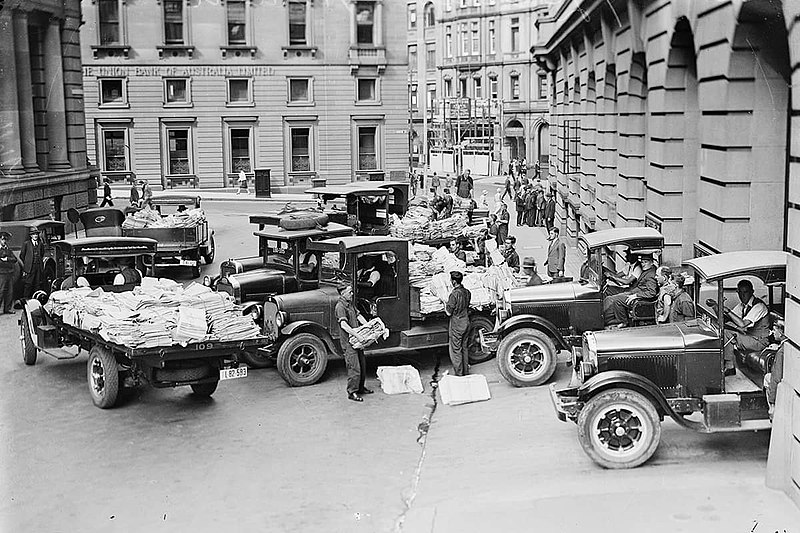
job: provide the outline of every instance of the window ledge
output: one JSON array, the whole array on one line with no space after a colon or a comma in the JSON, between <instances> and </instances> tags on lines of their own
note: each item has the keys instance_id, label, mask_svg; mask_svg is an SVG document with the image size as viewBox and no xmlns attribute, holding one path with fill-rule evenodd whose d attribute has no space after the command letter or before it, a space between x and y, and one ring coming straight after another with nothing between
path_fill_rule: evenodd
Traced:
<instances>
[{"instance_id":1,"label":"window ledge","mask_svg":"<svg viewBox=\"0 0 800 533\"><path fill-rule=\"evenodd\" d=\"M226 58L229 54L235 57L239 57L245 53L249 53L251 58L255 58L257 50L257 46L245 45L230 45L226 46L221 46L220 48L222 55L222 59Z\"/></svg>"},{"instance_id":2,"label":"window ledge","mask_svg":"<svg viewBox=\"0 0 800 533\"><path fill-rule=\"evenodd\" d=\"M358 106L373 106L380 105L383 103L379 100L374 100L370 101L355 101L355 105Z\"/></svg>"},{"instance_id":3,"label":"window ledge","mask_svg":"<svg viewBox=\"0 0 800 533\"><path fill-rule=\"evenodd\" d=\"M285 104L289 107L314 107L316 102L312 101L303 101L301 102L288 102Z\"/></svg>"},{"instance_id":4,"label":"window ledge","mask_svg":"<svg viewBox=\"0 0 800 533\"><path fill-rule=\"evenodd\" d=\"M101 109L125 109L130 108L130 107L129 103L101 103L97 106Z\"/></svg>"},{"instance_id":5,"label":"window ledge","mask_svg":"<svg viewBox=\"0 0 800 533\"><path fill-rule=\"evenodd\" d=\"M176 44L163 44L156 47L159 55L159 59L163 59L165 55L176 57L180 55L184 55L191 59L193 55L195 48L193 45Z\"/></svg>"},{"instance_id":6,"label":"window ledge","mask_svg":"<svg viewBox=\"0 0 800 533\"><path fill-rule=\"evenodd\" d=\"M315 58L317 53L318 47L314 46L304 45L288 45L280 47L283 51L283 56L286 60L290 53L294 53L297 57L301 57L305 55Z\"/></svg>"},{"instance_id":7,"label":"window ledge","mask_svg":"<svg viewBox=\"0 0 800 533\"><path fill-rule=\"evenodd\" d=\"M103 45L93 45L91 46L93 57L94 59L98 59L100 54L105 54L106 56L113 57L121 54L125 59L129 59L130 46L121 44L105 44Z\"/></svg>"},{"instance_id":8,"label":"window ledge","mask_svg":"<svg viewBox=\"0 0 800 533\"><path fill-rule=\"evenodd\" d=\"M225 107L253 107L255 106L255 102L227 102Z\"/></svg>"},{"instance_id":9,"label":"window ledge","mask_svg":"<svg viewBox=\"0 0 800 533\"><path fill-rule=\"evenodd\" d=\"M166 108L192 108L194 103L190 102L180 102L178 103L163 103L163 107Z\"/></svg>"}]
</instances>

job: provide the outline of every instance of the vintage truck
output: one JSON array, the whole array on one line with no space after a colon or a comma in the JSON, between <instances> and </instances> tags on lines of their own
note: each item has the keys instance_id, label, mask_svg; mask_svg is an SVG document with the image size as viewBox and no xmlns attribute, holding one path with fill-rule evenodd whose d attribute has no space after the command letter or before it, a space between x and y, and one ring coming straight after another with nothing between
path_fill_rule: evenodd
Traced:
<instances>
[{"instance_id":1,"label":"vintage truck","mask_svg":"<svg viewBox=\"0 0 800 533\"><path fill-rule=\"evenodd\" d=\"M770 346L759 352L736 351L736 374L725 376L723 360L724 330L734 326L726 321L726 307L733 307L734 302L714 309L703 304L709 296L721 303L740 279L748 279L769 309L771 322L780 317L785 310L785 292L787 253L779 251L745 251L716 254L688 260L684 263L694 273L693 294L696 318L685 322L585 333L582 349L573 349L574 379L570 386L560 389L549 387L558 419L575 421L581 446L591 459L605 468L631 468L642 464L656 452L661 434L661 421L668 416L684 428L704 433L768 430L771 426L763 384L764 374L770 371L776 347Z\"/></svg>"},{"instance_id":2,"label":"vintage truck","mask_svg":"<svg viewBox=\"0 0 800 533\"><path fill-rule=\"evenodd\" d=\"M341 357L343 353L340 343L338 324L334 315L334 309L339 297L336 286L343 281L353 284L355 300L366 318L379 317L390 332L388 338L372 345L366 350L367 354L388 353L396 354L404 351L437 348L446 351L448 344L448 318L443 312L426 315L421 314L420 291L409 284L409 241L390 237L352 236L309 242L306 248L324 253L319 271L319 288L312 290L269 297L263 306L263 332L272 344L260 350L264 355L276 361L278 372L291 387L315 384L323 375L330 357ZM471 311L468 347L470 362L475 363L487 360L493 355L481 338L494 327L490 309ZM364 256L381 263L381 290L368 296L356 282L358 267Z\"/></svg>"},{"instance_id":3,"label":"vintage truck","mask_svg":"<svg viewBox=\"0 0 800 533\"><path fill-rule=\"evenodd\" d=\"M45 307L48 297L42 294L37 298L26 300L19 323L21 348L24 364L34 366L40 351L57 359L72 359L78 357L82 350L88 352L87 380L92 401L97 407L105 409L114 406L123 387L135 387L147 381L156 387L190 386L196 395L209 396L214 393L220 380L247 377L247 367L239 364L239 356L246 351L253 351L267 343L263 337L220 341L214 340L145 348L125 346L108 340L98 333L67 322L63 317L49 313ZM123 237L88 237L58 241L53 244L58 259L56 264L64 266L58 274L60 278L69 279L74 287L79 277L84 278L92 289L99 287L105 291L122 292L132 290L137 283L112 284L122 264L141 269L151 263L157 252L157 243L154 239ZM87 260L98 268L86 270ZM78 347L74 354L61 348Z\"/></svg>"},{"instance_id":4,"label":"vintage truck","mask_svg":"<svg viewBox=\"0 0 800 533\"><path fill-rule=\"evenodd\" d=\"M603 291L609 271L625 248L638 253L660 253L664 245L664 236L654 229L646 227L610 229L582 235L578 241L578 247L586 256L579 281L575 281L512 289L505 292L497 308L498 326L488 340L497 343L497 359L500 372L509 383L517 387L541 385L549 380L556 368L557 352L581 344L583 332L603 329ZM633 323L638 324L654 323L654 301L638 301L633 310Z\"/></svg>"}]
</instances>

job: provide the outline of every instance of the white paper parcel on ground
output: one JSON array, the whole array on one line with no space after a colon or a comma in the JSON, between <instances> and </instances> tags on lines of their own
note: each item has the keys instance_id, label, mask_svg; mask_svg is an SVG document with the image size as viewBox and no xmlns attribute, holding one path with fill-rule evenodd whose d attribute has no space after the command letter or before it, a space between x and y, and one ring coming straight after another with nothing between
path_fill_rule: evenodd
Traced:
<instances>
[{"instance_id":1,"label":"white paper parcel on ground","mask_svg":"<svg viewBox=\"0 0 800 533\"><path fill-rule=\"evenodd\" d=\"M491 396L486 378L482 375L478 374L473 374L466 376L455 376L447 374L441 378L438 386L443 403L447 405L458 405L475 402L489 400Z\"/></svg>"},{"instance_id":2,"label":"white paper parcel on ground","mask_svg":"<svg viewBox=\"0 0 800 533\"><path fill-rule=\"evenodd\" d=\"M404 365L400 366L379 366L377 370L377 376L381 384L381 388L385 394L419 393L423 393L423 387L419 373L416 368L410 365Z\"/></svg>"}]
</instances>

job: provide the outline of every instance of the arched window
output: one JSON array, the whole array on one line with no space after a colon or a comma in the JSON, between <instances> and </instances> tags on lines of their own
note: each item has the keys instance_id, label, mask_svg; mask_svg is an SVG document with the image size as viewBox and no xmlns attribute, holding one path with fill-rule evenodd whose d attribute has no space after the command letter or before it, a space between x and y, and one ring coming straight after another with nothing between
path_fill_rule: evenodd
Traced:
<instances>
[{"instance_id":1,"label":"arched window","mask_svg":"<svg viewBox=\"0 0 800 533\"><path fill-rule=\"evenodd\" d=\"M428 2L424 8L424 27L433 27L435 24L435 16L434 7L432 2Z\"/></svg>"}]
</instances>

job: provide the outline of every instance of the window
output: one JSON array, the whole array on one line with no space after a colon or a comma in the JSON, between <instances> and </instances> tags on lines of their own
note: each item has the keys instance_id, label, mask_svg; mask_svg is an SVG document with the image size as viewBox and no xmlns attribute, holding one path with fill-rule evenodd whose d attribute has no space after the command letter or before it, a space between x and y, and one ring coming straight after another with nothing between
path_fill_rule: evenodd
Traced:
<instances>
[{"instance_id":1,"label":"window","mask_svg":"<svg viewBox=\"0 0 800 533\"><path fill-rule=\"evenodd\" d=\"M376 88L377 84L377 79L373 78L357 78L357 102L372 102L377 101L377 92Z\"/></svg>"},{"instance_id":2,"label":"window","mask_svg":"<svg viewBox=\"0 0 800 533\"><path fill-rule=\"evenodd\" d=\"M453 57L452 36L452 27L448 24L445 29L445 55L449 58Z\"/></svg>"},{"instance_id":3,"label":"window","mask_svg":"<svg viewBox=\"0 0 800 533\"><path fill-rule=\"evenodd\" d=\"M412 110L417 110L418 108L418 90L416 85L412 85L410 89L410 105Z\"/></svg>"},{"instance_id":4,"label":"window","mask_svg":"<svg viewBox=\"0 0 800 533\"><path fill-rule=\"evenodd\" d=\"M466 78L462 78L460 79L459 80L459 92L458 96L461 98L466 98L468 95L467 79Z\"/></svg>"},{"instance_id":5,"label":"window","mask_svg":"<svg viewBox=\"0 0 800 533\"><path fill-rule=\"evenodd\" d=\"M232 128L229 130L230 140L230 165L231 173L238 173L241 169L247 173L251 172L250 153L250 146L251 128Z\"/></svg>"},{"instance_id":6,"label":"window","mask_svg":"<svg viewBox=\"0 0 800 533\"><path fill-rule=\"evenodd\" d=\"M305 0L294 0L289 2L288 6L289 20L289 44L301 46L308 44L307 27L307 5Z\"/></svg>"},{"instance_id":7,"label":"window","mask_svg":"<svg viewBox=\"0 0 800 533\"><path fill-rule=\"evenodd\" d=\"M471 51L472 55L480 55L480 42L479 37L478 22L471 22Z\"/></svg>"},{"instance_id":8,"label":"window","mask_svg":"<svg viewBox=\"0 0 800 533\"><path fill-rule=\"evenodd\" d=\"M252 104L251 81L249 78L230 78L228 81L228 104Z\"/></svg>"},{"instance_id":9,"label":"window","mask_svg":"<svg viewBox=\"0 0 800 533\"><path fill-rule=\"evenodd\" d=\"M163 8L164 10L164 42L167 44L184 44L184 35L183 10L184 0L164 0Z\"/></svg>"},{"instance_id":10,"label":"window","mask_svg":"<svg viewBox=\"0 0 800 533\"><path fill-rule=\"evenodd\" d=\"M488 42L489 40L488 46L489 48L488 53L493 55L496 51L496 40L495 23L492 19L488 23Z\"/></svg>"},{"instance_id":11,"label":"window","mask_svg":"<svg viewBox=\"0 0 800 533\"><path fill-rule=\"evenodd\" d=\"M427 89L427 105L428 109L434 109L436 102L436 84L428 84Z\"/></svg>"},{"instance_id":12,"label":"window","mask_svg":"<svg viewBox=\"0 0 800 533\"><path fill-rule=\"evenodd\" d=\"M129 170L127 154L127 137L128 129L102 129L102 136L103 145L102 170L105 172L125 172Z\"/></svg>"},{"instance_id":13,"label":"window","mask_svg":"<svg viewBox=\"0 0 800 533\"><path fill-rule=\"evenodd\" d=\"M124 79L99 79L100 89L100 106L127 106L127 95L126 95Z\"/></svg>"},{"instance_id":14,"label":"window","mask_svg":"<svg viewBox=\"0 0 800 533\"><path fill-rule=\"evenodd\" d=\"M189 104L190 102L188 87L188 79L184 78L176 78L174 79L164 79L164 85L165 93L164 100L165 104Z\"/></svg>"},{"instance_id":15,"label":"window","mask_svg":"<svg viewBox=\"0 0 800 533\"><path fill-rule=\"evenodd\" d=\"M416 5L412 4L407 5L408 14L407 12L408 24L408 29L415 29L417 26L417 16Z\"/></svg>"},{"instance_id":16,"label":"window","mask_svg":"<svg viewBox=\"0 0 800 533\"><path fill-rule=\"evenodd\" d=\"M435 43L426 43L426 68L429 70L435 70L436 66L436 60Z\"/></svg>"},{"instance_id":17,"label":"window","mask_svg":"<svg viewBox=\"0 0 800 533\"><path fill-rule=\"evenodd\" d=\"M290 172L308 172L312 170L310 145L311 131L310 127L292 127L290 130L290 147L291 155Z\"/></svg>"},{"instance_id":18,"label":"window","mask_svg":"<svg viewBox=\"0 0 800 533\"><path fill-rule=\"evenodd\" d=\"M378 169L377 138L377 128L373 126L358 126L358 170L373 170Z\"/></svg>"},{"instance_id":19,"label":"window","mask_svg":"<svg viewBox=\"0 0 800 533\"><path fill-rule=\"evenodd\" d=\"M511 100L518 100L520 97L520 89L519 74L513 74L510 76L511 94Z\"/></svg>"},{"instance_id":20,"label":"window","mask_svg":"<svg viewBox=\"0 0 800 533\"><path fill-rule=\"evenodd\" d=\"M228 45L244 45L247 43L246 32L246 7L245 0L226 0Z\"/></svg>"},{"instance_id":21,"label":"window","mask_svg":"<svg viewBox=\"0 0 800 533\"><path fill-rule=\"evenodd\" d=\"M561 171L565 174L571 174L579 171L579 147L580 143L579 120L565 120L560 128L559 137L559 150Z\"/></svg>"},{"instance_id":22,"label":"window","mask_svg":"<svg viewBox=\"0 0 800 533\"><path fill-rule=\"evenodd\" d=\"M511 18L511 51L515 52L519 51L519 45L520 47L519 38L519 33L520 29L519 24L519 18Z\"/></svg>"},{"instance_id":23,"label":"window","mask_svg":"<svg viewBox=\"0 0 800 533\"><path fill-rule=\"evenodd\" d=\"M545 76L539 74L538 79L538 98L544 101L547 97L547 81Z\"/></svg>"},{"instance_id":24,"label":"window","mask_svg":"<svg viewBox=\"0 0 800 533\"><path fill-rule=\"evenodd\" d=\"M190 132L188 128L167 129L168 155L168 165L167 174L172 175L183 175L192 174L190 154Z\"/></svg>"},{"instance_id":25,"label":"window","mask_svg":"<svg viewBox=\"0 0 800 533\"><path fill-rule=\"evenodd\" d=\"M490 98L496 100L498 97L498 82L497 78L490 78Z\"/></svg>"},{"instance_id":26,"label":"window","mask_svg":"<svg viewBox=\"0 0 800 533\"><path fill-rule=\"evenodd\" d=\"M452 97L452 80L450 79L445 79L444 86L445 97L450 98L448 97Z\"/></svg>"},{"instance_id":27,"label":"window","mask_svg":"<svg viewBox=\"0 0 800 533\"><path fill-rule=\"evenodd\" d=\"M477 100L478 99L482 98L482 82L481 78L473 78L474 92L474 96Z\"/></svg>"},{"instance_id":28,"label":"window","mask_svg":"<svg viewBox=\"0 0 800 533\"><path fill-rule=\"evenodd\" d=\"M445 0L445 10L447 11L451 11L452 9L452 0Z\"/></svg>"},{"instance_id":29,"label":"window","mask_svg":"<svg viewBox=\"0 0 800 533\"><path fill-rule=\"evenodd\" d=\"M466 8L467 6L467 0L460 0L460 8Z\"/></svg>"},{"instance_id":30,"label":"window","mask_svg":"<svg viewBox=\"0 0 800 533\"><path fill-rule=\"evenodd\" d=\"M358 44L374 44L374 33L375 7L373 2L356 2L356 35Z\"/></svg>"},{"instance_id":31,"label":"window","mask_svg":"<svg viewBox=\"0 0 800 533\"><path fill-rule=\"evenodd\" d=\"M435 13L433 3L429 2L425 5L424 16L424 23L425 27L429 28L435 26Z\"/></svg>"},{"instance_id":32,"label":"window","mask_svg":"<svg viewBox=\"0 0 800 533\"><path fill-rule=\"evenodd\" d=\"M122 44L121 21L119 0L99 0L98 4L99 36L101 45L116 44Z\"/></svg>"},{"instance_id":33,"label":"window","mask_svg":"<svg viewBox=\"0 0 800 533\"><path fill-rule=\"evenodd\" d=\"M417 45L408 45L408 58L409 68L413 71L417 70Z\"/></svg>"},{"instance_id":34,"label":"window","mask_svg":"<svg viewBox=\"0 0 800 533\"><path fill-rule=\"evenodd\" d=\"M460 25L461 39L461 48L460 55L464 56L468 55L469 51L469 35L467 25L465 22Z\"/></svg>"},{"instance_id":35,"label":"window","mask_svg":"<svg viewBox=\"0 0 800 533\"><path fill-rule=\"evenodd\" d=\"M309 103L313 101L311 90L311 78L290 78L288 81L288 88L289 96L288 101L291 103Z\"/></svg>"}]
</instances>

